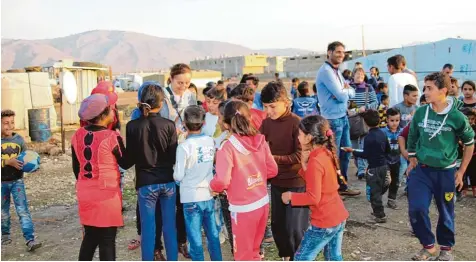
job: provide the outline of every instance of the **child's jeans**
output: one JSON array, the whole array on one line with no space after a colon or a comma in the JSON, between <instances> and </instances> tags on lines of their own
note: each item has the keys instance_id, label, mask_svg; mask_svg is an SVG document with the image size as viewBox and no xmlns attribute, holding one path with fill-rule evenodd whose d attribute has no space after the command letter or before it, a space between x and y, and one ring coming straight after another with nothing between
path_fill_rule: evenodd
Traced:
<instances>
[{"instance_id":1,"label":"child's jeans","mask_svg":"<svg viewBox=\"0 0 476 262\"><path fill-rule=\"evenodd\" d=\"M34 239L34 227L29 209L23 180L19 179L14 181L4 182L2 180L1 193L1 227L2 235L10 235L10 209L11 197L13 197L14 206L15 206L17 214L19 218L24 238L27 242Z\"/></svg>"},{"instance_id":2,"label":"child's jeans","mask_svg":"<svg viewBox=\"0 0 476 262\"><path fill-rule=\"evenodd\" d=\"M294 256L294 261L313 261L324 248L324 256L327 261L341 261L343 260L341 251L342 247L343 234L344 232L346 222L345 221L340 224L334 227L330 228L319 228L311 225L305 233L302 241L299 248Z\"/></svg>"},{"instance_id":3,"label":"child's jeans","mask_svg":"<svg viewBox=\"0 0 476 262\"><path fill-rule=\"evenodd\" d=\"M400 163L399 180L401 182L406 182L406 178L405 174L408 167L408 160L401 156L400 161L401 165ZM406 188L405 186L405 190L406 192Z\"/></svg>"},{"instance_id":4,"label":"child's jeans","mask_svg":"<svg viewBox=\"0 0 476 262\"><path fill-rule=\"evenodd\" d=\"M221 261L222 257L220 245L219 234L215 213L215 199L213 199L206 201L183 203L184 211L186 232L190 247L190 251L189 253L193 261L204 261L204 255L201 230L203 225L207 239L209 255L212 261Z\"/></svg>"},{"instance_id":5,"label":"child's jeans","mask_svg":"<svg viewBox=\"0 0 476 262\"><path fill-rule=\"evenodd\" d=\"M155 210L157 201L160 201L163 229L164 241L166 252L167 260L172 261L178 260L177 228L176 227L176 186L174 182L168 182L170 183L148 185L139 188L138 194L140 214L142 232L141 239L141 243L142 261L154 261L154 253L156 233L156 225L155 220L156 214Z\"/></svg>"},{"instance_id":6,"label":"child's jeans","mask_svg":"<svg viewBox=\"0 0 476 262\"><path fill-rule=\"evenodd\" d=\"M358 177L364 177L368 164L367 160L362 158L354 157L355 164L358 170L358 174L357 172ZM356 140L351 140L352 146L352 148L357 149L363 149L364 139L364 137L362 137Z\"/></svg>"},{"instance_id":7,"label":"child's jeans","mask_svg":"<svg viewBox=\"0 0 476 262\"><path fill-rule=\"evenodd\" d=\"M257 261L261 260L259 252L260 252L260 246L263 239L266 226L268 220L269 208L269 203L264 206L249 212L231 212L232 226L234 245L234 261Z\"/></svg>"}]
</instances>

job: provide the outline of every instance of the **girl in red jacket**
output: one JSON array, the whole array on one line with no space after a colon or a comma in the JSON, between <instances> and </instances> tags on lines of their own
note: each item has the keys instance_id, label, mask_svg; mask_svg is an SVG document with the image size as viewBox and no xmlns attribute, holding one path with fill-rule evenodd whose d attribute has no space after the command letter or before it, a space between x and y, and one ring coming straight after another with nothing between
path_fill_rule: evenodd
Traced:
<instances>
[{"instance_id":1,"label":"girl in red jacket","mask_svg":"<svg viewBox=\"0 0 476 262\"><path fill-rule=\"evenodd\" d=\"M115 240L118 227L123 226L123 218L121 213L122 203L122 196L120 186L120 175L119 166L127 170L131 165L126 162L124 142L117 131L107 128L114 120L113 107L116 101L102 94L93 94L82 101L78 114L81 120L89 123L76 131L71 140L72 148L72 158L73 170L77 180L76 187L80 222L84 227L84 236L81 246L79 256L79 261L92 260L96 249L99 245L99 260L111 261L116 259Z\"/></svg>"},{"instance_id":2,"label":"girl in red jacket","mask_svg":"<svg viewBox=\"0 0 476 262\"><path fill-rule=\"evenodd\" d=\"M276 176L278 169L264 136L258 133L250 122L251 117L249 107L241 101L230 101L225 106L223 122L227 130L231 131L231 136L225 141L217 152L216 169L216 175L210 183L211 191L220 192L226 190L231 214L235 260L260 260L260 245L263 239L269 211L269 197L267 191L267 180Z\"/></svg>"},{"instance_id":3,"label":"girl in red jacket","mask_svg":"<svg viewBox=\"0 0 476 262\"><path fill-rule=\"evenodd\" d=\"M299 248L294 257L294 261L310 261L315 260L316 256L324 249L324 255L327 260L338 261L342 260L342 256L341 249L346 219L349 215L338 193L337 170L338 165L336 154L336 148L334 142L333 134L328 122L323 117L316 115L305 117L301 122L298 139L303 149L306 148L311 149L309 154L303 153L302 162L302 168L299 173L304 179L306 183L306 191L302 193L286 192L282 194L282 199L285 204L290 204L293 206L309 206L311 213L311 226L305 233Z\"/></svg>"}]
</instances>

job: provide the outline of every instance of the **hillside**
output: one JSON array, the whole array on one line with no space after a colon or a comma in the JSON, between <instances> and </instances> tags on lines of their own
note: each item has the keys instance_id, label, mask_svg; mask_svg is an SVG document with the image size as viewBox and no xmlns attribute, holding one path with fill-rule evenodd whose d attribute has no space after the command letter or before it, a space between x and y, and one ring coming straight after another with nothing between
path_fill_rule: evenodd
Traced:
<instances>
[{"instance_id":1,"label":"hillside","mask_svg":"<svg viewBox=\"0 0 476 262\"><path fill-rule=\"evenodd\" d=\"M113 66L113 72L123 72L135 70L145 70L165 68L179 62L187 63L196 58L202 58L206 56L216 57L225 54L230 56L250 54L256 51L246 47L229 43L213 41L198 41L181 39L163 38L138 33L121 31L96 30L59 38L40 40L24 40L2 39L2 70L13 68L21 68L26 66L51 64L55 61L67 58L71 58L77 61L91 61ZM269 53L269 55L296 55L296 49L267 49L257 51ZM307 51L299 50L306 53Z\"/></svg>"}]
</instances>

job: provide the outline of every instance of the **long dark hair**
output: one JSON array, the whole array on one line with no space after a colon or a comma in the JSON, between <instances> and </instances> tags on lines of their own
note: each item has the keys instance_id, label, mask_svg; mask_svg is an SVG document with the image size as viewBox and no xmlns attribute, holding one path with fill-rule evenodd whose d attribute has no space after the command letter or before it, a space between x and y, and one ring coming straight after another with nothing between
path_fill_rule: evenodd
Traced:
<instances>
[{"instance_id":1,"label":"long dark hair","mask_svg":"<svg viewBox=\"0 0 476 262\"><path fill-rule=\"evenodd\" d=\"M336 170L340 170L340 167L337 156L337 149L334 140L334 136L331 131L330 126L327 120L321 116L317 115L308 116L301 120L299 127L302 132L307 135L311 135L312 139L311 141L312 145L321 145L326 147L330 152L330 156L333 160Z\"/></svg>"},{"instance_id":2,"label":"long dark hair","mask_svg":"<svg viewBox=\"0 0 476 262\"><path fill-rule=\"evenodd\" d=\"M241 101L230 101L225 104L223 120L225 124L227 124L232 132L241 136L255 136L259 132L251 125L251 115L250 110L247 105Z\"/></svg>"},{"instance_id":3,"label":"long dark hair","mask_svg":"<svg viewBox=\"0 0 476 262\"><path fill-rule=\"evenodd\" d=\"M140 88L142 89L140 100L138 106L143 116L148 116L149 112L153 109L161 108L165 95L163 89L159 84L151 82L147 82L142 85L146 85Z\"/></svg>"}]
</instances>

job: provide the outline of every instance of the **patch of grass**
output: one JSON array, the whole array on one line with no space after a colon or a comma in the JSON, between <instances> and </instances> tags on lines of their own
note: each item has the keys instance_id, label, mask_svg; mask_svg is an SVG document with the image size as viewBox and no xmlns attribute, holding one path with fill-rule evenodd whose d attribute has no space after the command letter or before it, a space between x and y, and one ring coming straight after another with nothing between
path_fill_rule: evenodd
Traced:
<instances>
[{"instance_id":1,"label":"patch of grass","mask_svg":"<svg viewBox=\"0 0 476 262\"><path fill-rule=\"evenodd\" d=\"M128 206L136 206L137 196L137 194L135 188L134 189L133 185L127 184L126 185L123 191L123 199L125 202L127 207Z\"/></svg>"}]
</instances>

